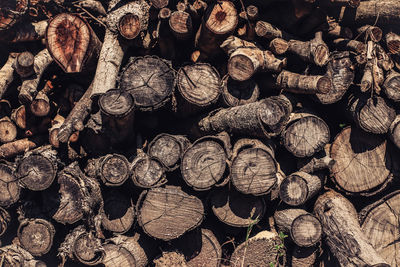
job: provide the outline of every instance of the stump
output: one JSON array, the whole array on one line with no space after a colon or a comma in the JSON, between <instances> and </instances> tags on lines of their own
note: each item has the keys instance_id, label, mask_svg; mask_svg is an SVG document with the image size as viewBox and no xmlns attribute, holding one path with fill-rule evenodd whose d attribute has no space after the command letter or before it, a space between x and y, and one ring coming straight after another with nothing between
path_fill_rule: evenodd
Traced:
<instances>
[{"instance_id":1,"label":"stump","mask_svg":"<svg viewBox=\"0 0 400 267\"><path fill-rule=\"evenodd\" d=\"M18 183L18 179L14 175L14 170L9 166L3 163L0 163L0 177L2 177L0 181L0 206L4 207L8 207L18 201L18 200L20 196L20 191L21 189Z\"/></svg>"},{"instance_id":2,"label":"stump","mask_svg":"<svg viewBox=\"0 0 400 267\"><path fill-rule=\"evenodd\" d=\"M235 190L226 188L221 190L216 190L212 192L210 198L211 208L215 216L222 222L228 225L235 227L249 227L249 225L256 223L262 219L266 211L266 204L263 198L250 195L245 195L238 192Z\"/></svg>"},{"instance_id":3,"label":"stump","mask_svg":"<svg viewBox=\"0 0 400 267\"><path fill-rule=\"evenodd\" d=\"M242 82L234 80L228 75L225 75L223 79L222 94L222 102L225 107L232 107L246 104L255 102L258 100L260 93L260 89L256 82L252 79L247 80Z\"/></svg>"},{"instance_id":4,"label":"stump","mask_svg":"<svg viewBox=\"0 0 400 267\"><path fill-rule=\"evenodd\" d=\"M138 212L138 221L144 232L153 237L159 239L166 241L178 238L186 232L199 226L203 219L204 213L203 203L199 199L184 192L179 187L167 186L164 188L154 188L148 191L142 204L138 202L139 207Z\"/></svg>"},{"instance_id":5,"label":"stump","mask_svg":"<svg viewBox=\"0 0 400 267\"><path fill-rule=\"evenodd\" d=\"M158 158L147 156L143 151L139 150L137 155L133 161L131 165L131 179L135 185L141 188L151 188L161 186L167 182L165 174L165 168L162 162Z\"/></svg>"},{"instance_id":6,"label":"stump","mask_svg":"<svg viewBox=\"0 0 400 267\"><path fill-rule=\"evenodd\" d=\"M298 206L302 205L320 191L323 185L321 180L318 176L309 174L301 171L300 172L296 172L288 176L284 179L280 185L279 194L282 201L291 206Z\"/></svg>"},{"instance_id":7,"label":"stump","mask_svg":"<svg viewBox=\"0 0 400 267\"><path fill-rule=\"evenodd\" d=\"M41 256L48 253L51 248L53 244L53 240L55 233L55 229L53 225L49 221L42 219L24 219L19 226L17 235L20 242L21 246L29 252L34 256Z\"/></svg>"}]
</instances>

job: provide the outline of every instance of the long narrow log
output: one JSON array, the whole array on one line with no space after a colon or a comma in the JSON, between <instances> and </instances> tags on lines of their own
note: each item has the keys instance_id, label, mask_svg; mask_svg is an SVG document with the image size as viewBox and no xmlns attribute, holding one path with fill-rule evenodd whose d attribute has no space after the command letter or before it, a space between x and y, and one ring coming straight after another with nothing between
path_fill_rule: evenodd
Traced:
<instances>
[{"instance_id":1,"label":"long narrow log","mask_svg":"<svg viewBox=\"0 0 400 267\"><path fill-rule=\"evenodd\" d=\"M13 74L14 72L13 65L18 54L16 53L10 53L8 59L5 64L4 64L0 70L0 98L2 98L8 87L14 79L14 75Z\"/></svg>"}]
</instances>

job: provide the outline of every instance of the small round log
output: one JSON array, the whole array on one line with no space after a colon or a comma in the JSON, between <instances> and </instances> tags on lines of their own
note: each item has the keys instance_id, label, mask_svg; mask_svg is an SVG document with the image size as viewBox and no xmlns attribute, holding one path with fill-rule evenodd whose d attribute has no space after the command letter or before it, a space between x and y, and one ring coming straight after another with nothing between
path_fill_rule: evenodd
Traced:
<instances>
[{"instance_id":1,"label":"small round log","mask_svg":"<svg viewBox=\"0 0 400 267\"><path fill-rule=\"evenodd\" d=\"M122 72L119 86L121 90L129 92L133 97L135 107L142 111L155 110L162 107L170 100L175 83L175 77L174 72L169 63L154 56L148 56L144 57L138 57L131 59Z\"/></svg>"},{"instance_id":2,"label":"small round log","mask_svg":"<svg viewBox=\"0 0 400 267\"><path fill-rule=\"evenodd\" d=\"M138 221L145 233L152 237L166 241L178 238L186 232L199 226L203 219L204 213L204 209L201 200L184 192L179 187L167 186L164 188L154 188L148 191L142 203L138 202L141 207L137 209L138 213Z\"/></svg>"},{"instance_id":3,"label":"small round log","mask_svg":"<svg viewBox=\"0 0 400 267\"><path fill-rule=\"evenodd\" d=\"M270 51L276 55L282 55L286 53L289 47L289 46L288 42L283 39L279 38L274 38L276 39L271 40L269 46Z\"/></svg>"},{"instance_id":4,"label":"small round log","mask_svg":"<svg viewBox=\"0 0 400 267\"><path fill-rule=\"evenodd\" d=\"M317 94L315 93L325 94L331 91L332 87L332 83L331 79L325 76L321 76L317 75L315 76L311 76L303 75L283 70L278 76L276 80L276 85L280 88L286 91L294 93L307 94Z\"/></svg>"},{"instance_id":5,"label":"small round log","mask_svg":"<svg viewBox=\"0 0 400 267\"><path fill-rule=\"evenodd\" d=\"M192 35L193 28L192 24L192 20L190 14L184 11L176 11L171 14L171 15L169 19L169 25L172 32L175 37L179 40L185 40L189 39Z\"/></svg>"},{"instance_id":6,"label":"small round log","mask_svg":"<svg viewBox=\"0 0 400 267\"><path fill-rule=\"evenodd\" d=\"M400 85L400 74L392 70L386 77L382 87L384 92L388 98L396 102L400 102L400 89L399 91Z\"/></svg>"},{"instance_id":7,"label":"small round log","mask_svg":"<svg viewBox=\"0 0 400 267\"><path fill-rule=\"evenodd\" d=\"M148 153L150 157L154 157L159 159L164 165L170 171L174 170L179 167L179 163L182 156L185 150L190 146L190 142L185 136L177 135L172 135L164 133L161 133L154 138L150 143L148 149Z\"/></svg>"},{"instance_id":8,"label":"small round log","mask_svg":"<svg viewBox=\"0 0 400 267\"><path fill-rule=\"evenodd\" d=\"M7 210L1 207L0 208L0 236L2 236L7 230L9 226L11 219L11 217Z\"/></svg>"},{"instance_id":9,"label":"small round log","mask_svg":"<svg viewBox=\"0 0 400 267\"><path fill-rule=\"evenodd\" d=\"M180 169L181 171L182 177L187 184L194 189L200 191L207 190L219 183L224 183L225 173L227 165L227 160L230 154L229 148L225 144L230 141L228 135L219 136L206 136L195 141L192 145L187 148L182 157Z\"/></svg>"},{"instance_id":10,"label":"small round log","mask_svg":"<svg viewBox=\"0 0 400 267\"><path fill-rule=\"evenodd\" d=\"M121 18L118 25L118 29L120 34L126 39L131 40L135 38L139 35L141 28L140 24L140 20L138 16L132 13L128 13L121 17Z\"/></svg>"},{"instance_id":11,"label":"small round log","mask_svg":"<svg viewBox=\"0 0 400 267\"><path fill-rule=\"evenodd\" d=\"M222 101L225 107L232 107L242 105L249 103L252 103L257 101L260 93L260 89L256 82L252 79L247 80L242 82L234 80L228 75L225 75L223 79L222 96Z\"/></svg>"},{"instance_id":12,"label":"small round log","mask_svg":"<svg viewBox=\"0 0 400 267\"><path fill-rule=\"evenodd\" d=\"M52 246L55 233L56 232L54 227L49 221L42 219L24 219L19 225L17 233L21 246L29 252L34 256L41 256L48 253Z\"/></svg>"},{"instance_id":13,"label":"small round log","mask_svg":"<svg viewBox=\"0 0 400 267\"><path fill-rule=\"evenodd\" d=\"M25 154L23 158L19 163L17 169L17 175L20 180L22 186L34 191L41 191L47 189L53 182L55 178L57 171L57 151L53 150L50 146L43 146L29 152Z\"/></svg>"},{"instance_id":14,"label":"small round log","mask_svg":"<svg viewBox=\"0 0 400 267\"><path fill-rule=\"evenodd\" d=\"M256 25L255 26L255 32L258 37L262 37L267 39L270 40L277 38L281 38L286 41L288 41L288 39L292 39L292 36L269 23L264 21L257 21Z\"/></svg>"},{"instance_id":15,"label":"small round log","mask_svg":"<svg viewBox=\"0 0 400 267\"><path fill-rule=\"evenodd\" d=\"M155 259L153 261L155 267L164 267L173 266L188 267L187 263L183 254L180 253L175 251L170 251L172 252L163 252L162 255Z\"/></svg>"},{"instance_id":16,"label":"small round log","mask_svg":"<svg viewBox=\"0 0 400 267\"><path fill-rule=\"evenodd\" d=\"M167 182L165 172L165 168L163 164L158 158L152 157L143 152L144 151L139 150L137 155L133 161L131 165L131 179L135 185L141 188L151 188L161 186Z\"/></svg>"},{"instance_id":17,"label":"small round log","mask_svg":"<svg viewBox=\"0 0 400 267\"><path fill-rule=\"evenodd\" d=\"M181 116L188 116L199 112L216 103L222 91L222 82L217 70L209 64L203 63L199 63L192 65L187 65L179 69L176 80L179 94L177 98L177 113Z\"/></svg>"},{"instance_id":18,"label":"small round log","mask_svg":"<svg viewBox=\"0 0 400 267\"><path fill-rule=\"evenodd\" d=\"M17 128L13 122L11 121L9 117L4 117L0 119L0 142L5 143L7 143L15 140L17 136Z\"/></svg>"},{"instance_id":19,"label":"small round log","mask_svg":"<svg viewBox=\"0 0 400 267\"><path fill-rule=\"evenodd\" d=\"M232 162L230 170L231 181L235 188L240 192L244 194L263 195L269 193L277 182L278 164L275 159L275 155L273 147L269 144L266 145L257 140L247 139L240 139L234 146L233 151Z\"/></svg>"},{"instance_id":20,"label":"small round log","mask_svg":"<svg viewBox=\"0 0 400 267\"><path fill-rule=\"evenodd\" d=\"M307 173L301 171L292 174L286 177L282 182L280 186L279 193L281 200L287 204L291 206L299 206L304 204L308 200L318 193L322 187L322 182L320 178L315 175L311 175Z\"/></svg>"},{"instance_id":21,"label":"small round log","mask_svg":"<svg viewBox=\"0 0 400 267\"><path fill-rule=\"evenodd\" d=\"M325 145L329 142L330 138L330 131L328 125L319 117L310 113L295 112L297 113L292 113L291 117L281 135L285 148L295 156L298 157L306 157L311 156L317 152L323 149Z\"/></svg>"},{"instance_id":22,"label":"small round log","mask_svg":"<svg viewBox=\"0 0 400 267\"><path fill-rule=\"evenodd\" d=\"M228 225L235 227L247 227L252 223L260 221L263 217L266 211L266 204L263 198L250 195L245 195L240 193L235 190L226 188L221 190L216 190L212 192L210 198L211 208L215 216L222 222Z\"/></svg>"},{"instance_id":23,"label":"small round log","mask_svg":"<svg viewBox=\"0 0 400 267\"><path fill-rule=\"evenodd\" d=\"M17 179L14 175L14 170L9 166L5 164L1 163L0 164L0 177L2 177L0 181L0 206L5 207L7 207L13 204L19 200L20 194L21 189L18 183Z\"/></svg>"},{"instance_id":24,"label":"small round log","mask_svg":"<svg viewBox=\"0 0 400 267\"><path fill-rule=\"evenodd\" d=\"M34 74L35 73L34 66L34 55L28 51L18 54L13 67L14 67L15 71L19 74L21 78L26 78Z\"/></svg>"},{"instance_id":25,"label":"small round log","mask_svg":"<svg viewBox=\"0 0 400 267\"><path fill-rule=\"evenodd\" d=\"M153 6L158 9L160 9L164 8L168 5L169 1L170 0L150 0L150 2L152 5Z\"/></svg>"},{"instance_id":26,"label":"small round log","mask_svg":"<svg viewBox=\"0 0 400 267\"><path fill-rule=\"evenodd\" d=\"M44 137L42 136L38 136L37 138L33 138L29 139L27 138L16 140L12 142L7 143L0 146L0 158L9 158L25 153L25 152L37 147L39 144L44 143Z\"/></svg>"},{"instance_id":27,"label":"small round log","mask_svg":"<svg viewBox=\"0 0 400 267\"><path fill-rule=\"evenodd\" d=\"M285 209L287 210L276 211L274 215L275 222L279 229L290 234L291 239L300 247L309 247L314 245L320 241L322 236L322 228L321 224L318 219L311 214L301 209Z\"/></svg>"},{"instance_id":28,"label":"small round log","mask_svg":"<svg viewBox=\"0 0 400 267\"><path fill-rule=\"evenodd\" d=\"M289 45L288 52L298 55L302 59L307 62L313 63L319 66L323 66L327 64L329 60L329 49L322 39L322 32L316 32L315 38L307 42L300 41L296 40L290 40Z\"/></svg>"}]
</instances>

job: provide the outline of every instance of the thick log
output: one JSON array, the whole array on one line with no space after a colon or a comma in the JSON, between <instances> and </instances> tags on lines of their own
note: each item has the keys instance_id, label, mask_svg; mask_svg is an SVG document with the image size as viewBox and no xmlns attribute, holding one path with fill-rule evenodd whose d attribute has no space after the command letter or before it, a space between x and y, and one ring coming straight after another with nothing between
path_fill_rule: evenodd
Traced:
<instances>
[{"instance_id":1,"label":"thick log","mask_svg":"<svg viewBox=\"0 0 400 267\"><path fill-rule=\"evenodd\" d=\"M393 70L387 74L384 82L382 87L384 92L388 98L396 102L400 102L400 89L399 91L400 85L400 74Z\"/></svg>"},{"instance_id":2,"label":"thick log","mask_svg":"<svg viewBox=\"0 0 400 267\"><path fill-rule=\"evenodd\" d=\"M25 51L25 52L18 54L13 65L13 67L18 74L19 74L21 78L26 78L34 74L35 73L34 66L34 55L28 51Z\"/></svg>"},{"instance_id":3,"label":"thick log","mask_svg":"<svg viewBox=\"0 0 400 267\"><path fill-rule=\"evenodd\" d=\"M145 191L142 193L147 193L142 203L138 199L138 221L144 232L152 237L166 241L178 238L186 232L199 226L203 219L204 213L204 209L201 200L184 192L179 187L167 186L164 188L153 188L147 192Z\"/></svg>"},{"instance_id":4,"label":"thick log","mask_svg":"<svg viewBox=\"0 0 400 267\"><path fill-rule=\"evenodd\" d=\"M16 173L19 179L22 186L34 191L41 191L47 189L51 185L54 180L56 176L58 167L57 158L57 151L53 150L50 145L46 145L33 150L26 153L23 158L19 161Z\"/></svg>"},{"instance_id":5,"label":"thick log","mask_svg":"<svg viewBox=\"0 0 400 267\"><path fill-rule=\"evenodd\" d=\"M326 242L332 252L338 260L341 266L360 266L364 265L371 266L381 266L390 267L387 263L377 251L371 246L370 241L363 233L357 219L357 213L351 202L338 193L332 191L328 191L317 199L314 208L314 212L321 222Z\"/></svg>"},{"instance_id":6,"label":"thick log","mask_svg":"<svg viewBox=\"0 0 400 267\"><path fill-rule=\"evenodd\" d=\"M21 189L18 183L18 179L17 178L14 174L14 170L11 166L1 163L0 164L0 172L2 179L1 177L0 184L0 193L1 191L0 198L0 206L4 207L8 207L13 204L19 200L20 194Z\"/></svg>"},{"instance_id":7,"label":"thick log","mask_svg":"<svg viewBox=\"0 0 400 267\"><path fill-rule=\"evenodd\" d=\"M256 223L262 219L266 211L267 206L263 198L250 195L245 195L240 193L232 189L225 188L221 190L216 190L211 193L210 199L211 207L212 211L217 218L222 222L230 226L237 227L244 227L246 228L253 223Z\"/></svg>"},{"instance_id":8,"label":"thick log","mask_svg":"<svg viewBox=\"0 0 400 267\"><path fill-rule=\"evenodd\" d=\"M21 246L34 256L41 256L48 253L51 248L53 244L53 239L56 231L52 223L46 220L42 219L23 219L20 223L17 233L18 238Z\"/></svg>"},{"instance_id":9,"label":"thick log","mask_svg":"<svg viewBox=\"0 0 400 267\"><path fill-rule=\"evenodd\" d=\"M82 18L77 15L63 13L55 16L50 20L46 32L46 45L50 54L56 63L67 73L74 73L81 72L84 68L87 69L92 68L96 63L99 56L101 45L100 41L88 23Z\"/></svg>"},{"instance_id":10,"label":"thick log","mask_svg":"<svg viewBox=\"0 0 400 267\"><path fill-rule=\"evenodd\" d=\"M181 171L182 177L187 184L195 190L202 191L207 190L216 185L225 183L226 176L227 162L231 155L231 148L229 135L225 133L214 136L206 136L197 140L186 149L182 157L180 169Z\"/></svg>"},{"instance_id":11,"label":"thick log","mask_svg":"<svg viewBox=\"0 0 400 267\"><path fill-rule=\"evenodd\" d=\"M122 91L128 91L133 97L135 107L143 111L149 111L158 109L164 106L171 98L175 82L175 75L170 63L155 56L148 56L144 57L136 57L131 59L122 72L119 87Z\"/></svg>"},{"instance_id":12,"label":"thick log","mask_svg":"<svg viewBox=\"0 0 400 267\"><path fill-rule=\"evenodd\" d=\"M222 82L218 72L215 68L208 64L204 63L197 63L193 65L187 65L179 69L176 80L179 95L176 96L177 106L177 115L182 116L189 116L198 113L203 110L208 108L217 102L222 90Z\"/></svg>"},{"instance_id":13,"label":"thick log","mask_svg":"<svg viewBox=\"0 0 400 267\"><path fill-rule=\"evenodd\" d=\"M35 74L32 76L24 80L20 88L20 92L19 93L18 98L21 104L27 104L31 103L33 99L34 99L38 92L38 86L42 76L47 67L54 61L47 49L44 49L35 56L34 61L34 66Z\"/></svg>"},{"instance_id":14,"label":"thick log","mask_svg":"<svg viewBox=\"0 0 400 267\"><path fill-rule=\"evenodd\" d=\"M325 76L318 76L320 75L311 76L303 75L284 70L278 75L276 81L276 85L279 89L293 93L308 94L315 94L317 93L321 94L325 94L331 91L333 86L331 79Z\"/></svg>"},{"instance_id":15,"label":"thick log","mask_svg":"<svg viewBox=\"0 0 400 267\"><path fill-rule=\"evenodd\" d=\"M304 61L316 64L318 66L323 66L327 64L329 60L329 49L322 39L322 32L316 32L314 39L306 42L301 41L297 40L290 40L289 45L288 52L298 55Z\"/></svg>"},{"instance_id":16,"label":"thick log","mask_svg":"<svg viewBox=\"0 0 400 267\"><path fill-rule=\"evenodd\" d=\"M319 117L313 114L304 112L296 112L291 114L289 121L285 127L281 134L283 143L286 149L290 152L297 157L308 157L323 149L325 145L329 142L330 138L330 131L328 125Z\"/></svg>"},{"instance_id":17,"label":"thick log","mask_svg":"<svg viewBox=\"0 0 400 267\"><path fill-rule=\"evenodd\" d=\"M361 225L361 229L366 238L376 251L380 255L388 262L390 266L397 266L400 262L400 257L398 254L399 245L397 241L399 238L399 234L396 230L400 225L398 220L400 213L399 206L400 198L399 191L395 191L385 196L381 199L369 205L361 210L359 214L359 220Z\"/></svg>"},{"instance_id":18,"label":"thick log","mask_svg":"<svg viewBox=\"0 0 400 267\"><path fill-rule=\"evenodd\" d=\"M137 155L132 162L131 167L131 179L135 185L141 188L148 188L159 187L167 182L166 175L165 173L166 169L161 161L157 158L151 157L142 151L143 150L138 149Z\"/></svg>"},{"instance_id":19,"label":"thick log","mask_svg":"<svg viewBox=\"0 0 400 267\"><path fill-rule=\"evenodd\" d=\"M123 184L130 176L130 164L124 155L117 154L109 154L98 158L89 160L87 165L85 169L85 173L89 176L95 178L100 178L103 183L107 186L119 186Z\"/></svg>"},{"instance_id":20,"label":"thick log","mask_svg":"<svg viewBox=\"0 0 400 267\"><path fill-rule=\"evenodd\" d=\"M323 185L321 179L317 176L300 171L292 174L288 176L284 179L280 185L279 194L282 201L291 206L299 206L305 203L311 198L317 194L321 189Z\"/></svg>"},{"instance_id":21,"label":"thick log","mask_svg":"<svg viewBox=\"0 0 400 267\"><path fill-rule=\"evenodd\" d=\"M276 232L271 232L265 230L261 232L245 241L238 246L237 246L232 255L230 261L230 266L238 267L243 266L284 266L285 250L281 249L283 242L280 238Z\"/></svg>"},{"instance_id":22,"label":"thick log","mask_svg":"<svg viewBox=\"0 0 400 267\"><path fill-rule=\"evenodd\" d=\"M0 119L0 142L4 143L8 143L13 141L16 139L17 135L17 128L15 124L11 121L9 117L4 117Z\"/></svg>"},{"instance_id":23,"label":"thick log","mask_svg":"<svg viewBox=\"0 0 400 267\"><path fill-rule=\"evenodd\" d=\"M185 136L179 135L172 135L164 133L161 133L154 138L149 144L147 153L151 157L155 157L159 159L164 165L170 171L174 170L179 167L180 160L183 155L184 151L190 146L190 142Z\"/></svg>"},{"instance_id":24,"label":"thick log","mask_svg":"<svg viewBox=\"0 0 400 267\"><path fill-rule=\"evenodd\" d=\"M332 144L330 150L330 156L335 162L331 170L331 174L334 182L343 190L347 193L363 195L369 196L377 193L384 189L393 177L393 173L396 173L398 169L396 153L392 149L389 143L381 137L373 134L367 133L355 127L347 127L338 134Z\"/></svg>"},{"instance_id":25,"label":"thick log","mask_svg":"<svg viewBox=\"0 0 400 267\"><path fill-rule=\"evenodd\" d=\"M377 134L382 134L387 133L391 124L395 118L396 114L394 108L392 108L386 99L378 96L371 97L369 95L350 95L348 100L347 107L347 111L349 116L359 127L365 131Z\"/></svg>"},{"instance_id":26,"label":"thick log","mask_svg":"<svg viewBox=\"0 0 400 267\"><path fill-rule=\"evenodd\" d=\"M258 100L260 93L260 89L254 79L250 79L245 81L237 81L233 79L228 75L225 75L223 79L222 92L222 102L225 107L232 107L246 104L255 102Z\"/></svg>"},{"instance_id":27,"label":"thick log","mask_svg":"<svg viewBox=\"0 0 400 267\"><path fill-rule=\"evenodd\" d=\"M292 109L292 105L288 98L283 95L279 96L274 96L252 103L230 108L216 110L210 113L198 123L201 132L212 132L217 133L223 131L227 131L230 133L238 134L242 135L247 134L251 136L264 137L264 136L271 137L279 134L288 120Z\"/></svg>"},{"instance_id":28,"label":"thick log","mask_svg":"<svg viewBox=\"0 0 400 267\"><path fill-rule=\"evenodd\" d=\"M4 259L3 263L1 263L5 266L14 266L35 267L46 267L47 265L43 262L39 260L37 260L27 251L17 244L12 244L10 245L4 246L0 248L0 257Z\"/></svg>"},{"instance_id":29,"label":"thick log","mask_svg":"<svg viewBox=\"0 0 400 267\"><path fill-rule=\"evenodd\" d=\"M171 31L175 37L179 40L187 40L192 37L192 33L193 29L191 15L183 10L181 11L180 12L179 10L172 13L169 19L169 24Z\"/></svg>"},{"instance_id":30,"label":"thick log","mask_svg":"<svg viewBox=\"0 0 400 267\"><path fill-rule=\"evenodd\" d=\"M277 174L279 166L275 158L275 153L273 147L270 143L265 144L255 139L241 139L235 143L233 150L232 161L230 171L230 178L235 188L240 192L245 194L262 195L269 193L277 183Z\"/></svg>"},{"instance_id":31,"label":"thick log","mask_svg":"<svg viewBox=\"0 0 400 267\"><path fill-rule=\"evenodd\" d=\"M0 98L2 98L8 87L12 82L14 79L14 72L13 65L18 54L16 53L10 53L6 62L1 68L0 71Z\"/></svg>"},{"instance_id":32,"label":"thick log","mask_svg":"<svg viewBox=\"0 0 400 267\"><path fill-rule=\"evenodd\" d=\"M285 232L290 234L291 239L300 247L309 247L314 245L321 240L322 236L322 228L321 224L317 218L313 215L304 210L300 209L286 209L284 210L276 211L274 215L274 219L276 224L278 228Z\"/></svg>"},{"instance_id":33,"label":"thick log","mask_svg":"<svg viewBox=\"0 0 400 267\"><path fill-rule=\"evenodd\" d=\"M390 32L385 35L385 40L386 46L390 53L393 54L399 54L400 52L400 37L398 34L391 32Z\"/></svg>"}]
</instances>

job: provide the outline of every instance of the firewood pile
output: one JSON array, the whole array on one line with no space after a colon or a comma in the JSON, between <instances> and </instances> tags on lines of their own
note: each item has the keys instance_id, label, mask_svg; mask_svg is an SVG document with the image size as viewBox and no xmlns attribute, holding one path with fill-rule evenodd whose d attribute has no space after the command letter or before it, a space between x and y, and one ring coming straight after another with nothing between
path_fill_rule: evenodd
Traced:
<instances>
[{"instance_id":1,"label":"firewood pile","mask_svg":"<svg viewBox=\"0 0 400 267\"><path fill-rule=\"evenodd\" d=\"M0 0L0 266L104 266L108 267L143 266L239 267L316 266L400 266L400 150L400 2L395 0L161 0Z\"/></svg>"}]
</instances>

